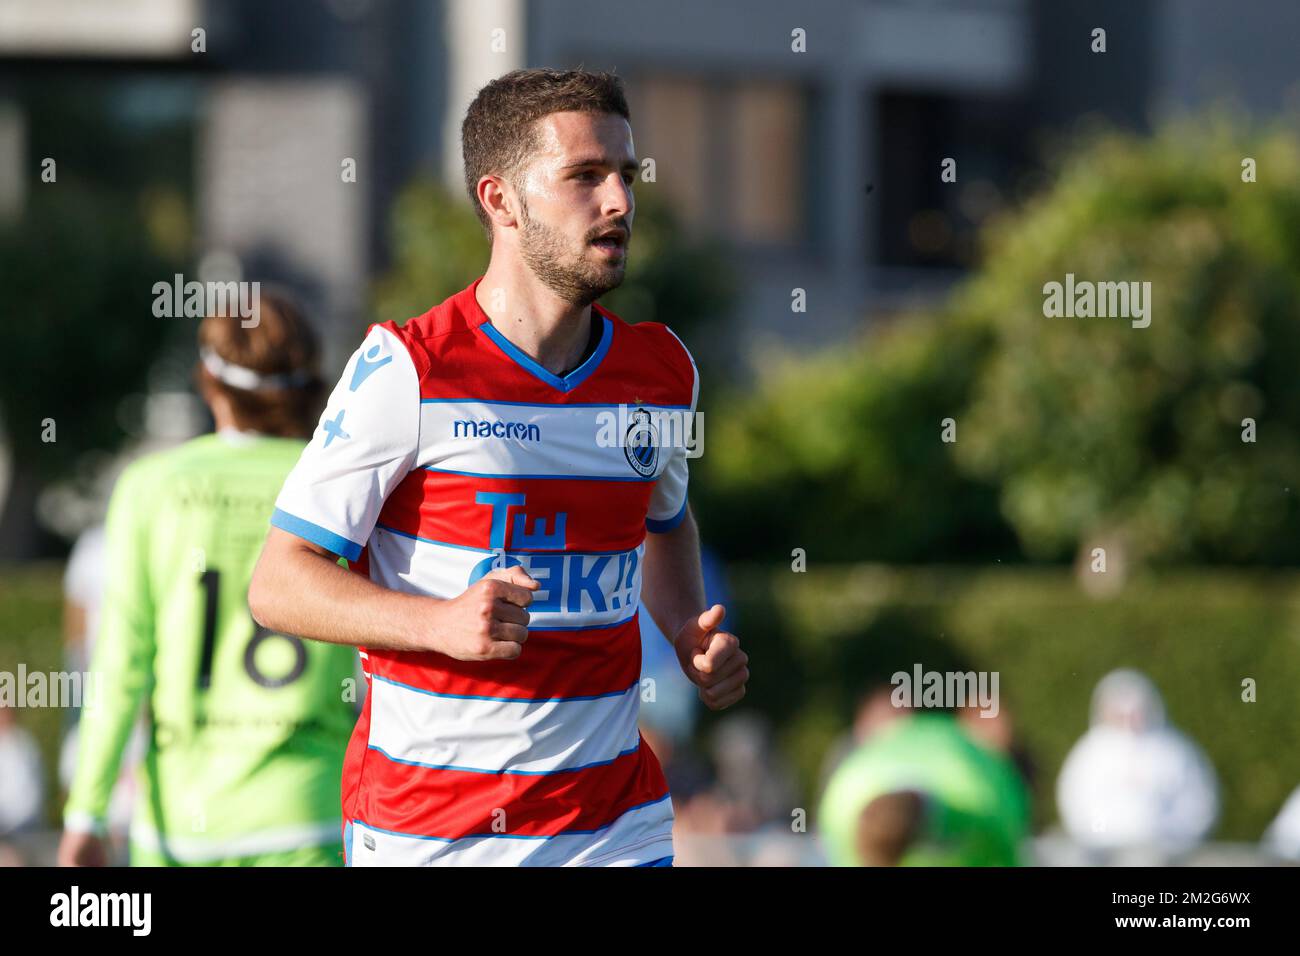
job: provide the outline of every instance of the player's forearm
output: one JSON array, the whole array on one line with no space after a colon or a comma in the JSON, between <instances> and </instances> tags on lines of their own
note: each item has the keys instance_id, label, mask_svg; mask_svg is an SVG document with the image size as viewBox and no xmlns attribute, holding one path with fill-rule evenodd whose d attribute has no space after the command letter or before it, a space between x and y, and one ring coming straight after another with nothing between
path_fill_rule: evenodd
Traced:
<instances>
[{"instance_id":1,"label":"player's forearm","mask_svg":"<svg viewBox=\"0 0 1300 956\"><path fill-rule=\"evenodd\" d=\"M273 529L256 567L249 589L249 605L255 621L270 630L327 642L385 650L427 650L431 616L441 602L437 599L390 590L340 566L332 555L320 554L285 541L280 530Z\"/></svg>"},{"instance_id":2,"label":"player's forearm","mask_svg":"<svg viewBox=\"0 0 1300 956\"><path fill-rule=\"evenodd\" d=\"M699 534L690 508L677 528L663 534L647 533L643 575L642 602L671 644L683 624L706 609L701 567Z\"/></svg>"}]
</instances>

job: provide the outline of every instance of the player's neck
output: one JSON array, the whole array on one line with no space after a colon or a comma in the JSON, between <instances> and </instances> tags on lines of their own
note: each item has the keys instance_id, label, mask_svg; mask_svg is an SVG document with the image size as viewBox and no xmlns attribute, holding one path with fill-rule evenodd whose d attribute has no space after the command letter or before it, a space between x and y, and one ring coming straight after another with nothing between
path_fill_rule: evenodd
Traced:
<instances>
[{"instance_id":1,"label":"player's neck","mask_svg":"<svg viewBox=\"0 0 1300 956\"><path fill-rule=\"evenodd\" d=\"M563 375L578 365L588 350L593 312L591 305L577 306L560 298L528 272L524 276L511 275L504 269L494 270L497 264L492 263L476 289L476 300L497 330L514 345L553 374Z\"/></svg>"},{"instance_id":2,"label":"player's neck","mask_svg":"<svg viewBox=\"0 0 1300 956\"><path fill-rule=\"evenodd\" d=\"M260 433L245 427L236 416L228 400L223 396L209 396L208 401L210 410L213 416L215 433L229 437L257 437Z\"/></svg>"}]
</instances>

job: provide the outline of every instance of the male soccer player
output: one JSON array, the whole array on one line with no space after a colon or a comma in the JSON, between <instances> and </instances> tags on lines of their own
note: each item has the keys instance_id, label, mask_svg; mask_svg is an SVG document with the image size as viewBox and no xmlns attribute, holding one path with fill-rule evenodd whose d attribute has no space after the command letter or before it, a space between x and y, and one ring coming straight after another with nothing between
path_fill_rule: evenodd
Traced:
<instances>
[{"instance_id":1,"label":"male soccer player","mask_svg":"<svg viewBox=\"0 0 1300 956\"><path fill-rule=\"evenodd\" d=\"M256 619L278 630L362 647L371 689L350 743L342 784L347 859L350 865L669 865L673 814L663 771L637 730L640 658L637 614L642 597L707 706L724 709L742 698L749 672L737 638L721 630L723 606L704 607L697 530L688 509L686 449L665 441L667 414L693 414L700 386L694 362L680 340L662 323L629 325L594 303L623 280L634 210L631 186L637 165L621 82L610 74L531 70L509 73L484 87L469 108L462 129L466 185L493 245L486 275L416 319L374 326L347 365L315 435L281 493L249 596ZM360 575L337 567L336 554L349 558Z\"/></svg>"},{"instance_id":2,"label":"male soccer player","mask_svg":"<svg viewBox=\"0 0 1300 956\"><path fill-rule=\"evenodd\" d=\"M83 709L77 765L65 812L60 862L67 865L105 865L104 825L118 767L142 700L146 701L151 735L141 767L130 837L132 865L342 865L337 787L355 707L348 683L356 677L352 649L303 641L255 625L245 595L277 494L317 419L324 387L316 368L318 348L308 323L286 298L263 293L257 326L245 329L238 317L210 316L200 323L198 385L213 414L218 431L133 463L124 471L112 494L107 524L106 588L91 666L91 688Z\"/></svg>"}]
</instances>

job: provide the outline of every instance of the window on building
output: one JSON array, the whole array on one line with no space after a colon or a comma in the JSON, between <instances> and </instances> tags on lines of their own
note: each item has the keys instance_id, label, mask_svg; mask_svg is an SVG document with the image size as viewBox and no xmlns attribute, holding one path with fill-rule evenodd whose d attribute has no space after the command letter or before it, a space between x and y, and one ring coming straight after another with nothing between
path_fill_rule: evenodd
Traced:
<instances>
[{"instance_id":1,"label":"window on building","mask_svg":"<svg viewBox=\"0 0 1300 956\"><path fill-rule=\"evenodd\" d=\"M808 239L807 205L811 127L809 91L795 82L730 78L646 75L627 82L637 155L655 159L657 185L673 204L686 227L698 236L716 236L739 246L785 249L802 247Z\"/></svg>"},{"instance_id":2,"label":"window on building","mask_svg":"<svg viewBox=\"0 0 1300 956\"><path fill-rule=\"evenodd\" d=\"M877 196L877 260L880 266L962 268L973 266L977 252L978 227L1012 195L1017 180L1027 167L1021 117L1024 112L1015 101L1003 98L938 95L910 92L883 92L875 100ZM956 182L943 181L944 159L955 159Z\"/></svg>"}]
</instances>

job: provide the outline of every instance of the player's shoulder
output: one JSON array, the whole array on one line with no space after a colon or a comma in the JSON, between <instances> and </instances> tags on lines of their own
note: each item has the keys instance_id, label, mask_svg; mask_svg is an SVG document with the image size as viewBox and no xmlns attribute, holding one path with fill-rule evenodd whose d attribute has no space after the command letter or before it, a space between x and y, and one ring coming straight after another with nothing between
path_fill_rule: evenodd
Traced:
<instances>
[{"instance_id":1,"label":"player's shoulder","mask_svg":"<svg viewBox=\"0 0 1300 956\"><path fill-rule=\"evenodd\" d=\"M208 433L181 442L175 445L141 455L128 463L122 471L119 481L146 482L157 479L163 479L180 471L190 470L196 460L210 452L217 437L215 433Z\"/></svg>"},{"instance_id":2,"label":"player's shoulder","mask_svg":"<svg viewBox=\"0 0 1300 956\"><path fill-rule=\"evenodd\" d=\"M391 336L406 350L420 375L425 375L449 351L473 341L473 328L466 298L473 295L474 284L450 296L421 314L402 321L390 320L374 324L367 331L366 343L374 344L376 335Z\"/></svg>"},{"instance_id":3,"label":"player's shoulder","mask_svg":"<svg viewBox=\"0 0 1300 956\"><path fill-rule=\"evenodd\" d=\"M175 446L141 455L124 466L114 483L112 495L118 507L146 506L151 502L156 504L162 494L174 486L176 478L194 472L196 455L203 453L216 436L209 434L190 439Z\"/></svg>"},{"instance_id":4,"label":"player's shoulder","mask_svg":"<svg viewBox=\"0 0 1300 956\"><path fill-rule=\"evenodd\" d=\"M597 306L598 312L609 318L615 328L615 335L624 338L629 346L645 350L656 357L672 362L689 362L693 361L689 351L683 340L665 323L654 321L630 323L601 306Z\"/></svg>"},{"instance_id":5,"label":"player's shoulder","mask_svg":"<svg viewBox=\"0 0 1300 956\"><path fill-rule=\"evenodd\" d=\"M306 439L260 435L245 441L226 441L219 433L207 433L170 447L140 456L125 466L118 479L118 485L131 485L137 490L150 487L165 490L174 486L175 480L193 476L212 476L220 474L222 464L231 461L245 468L259 460L293 462L301 453Z\"/></svg>"},{"instance_id":6,"label":"player's shoulder","mask_svg":"<svg viewBox=\"0 0 1300 956\"><path fill-rule=\"evenodd\" d=\"M625 359L633 359L641 366L660 377L684 386L688 391L694 388L697 372L693 357L682 339L666 323L651 321L629 323L603 307L599 307L599 312L609 318L614 328L614 346Z\"/></svg>"}]
</instances>

